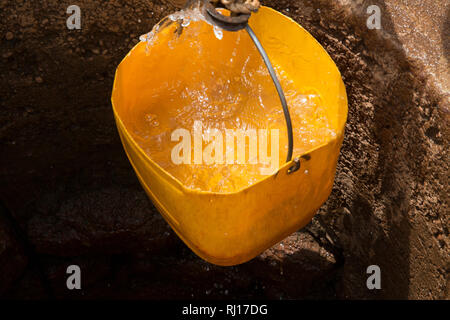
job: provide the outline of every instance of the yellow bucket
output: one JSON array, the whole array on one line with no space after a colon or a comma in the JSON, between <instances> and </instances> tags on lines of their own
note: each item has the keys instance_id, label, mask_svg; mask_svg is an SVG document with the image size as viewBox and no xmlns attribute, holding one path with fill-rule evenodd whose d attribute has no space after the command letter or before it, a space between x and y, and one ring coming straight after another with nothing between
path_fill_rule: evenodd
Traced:
<instances>
[{"instance_id":1,"label":"yellow bucket","mask_svg":"<svg viewBox=\"0 0 450 320\"><path fill-rule=\"evenodd\" d=\"M325 143L303 154L294 154L294 159L300 162L300 170L290 174L289 170L294 164L294 160L279 168L278 172L261 180L245 189L229 193L204 192L188 188L149 157L133 138L124 122L135 104L143 103L146 89L152 86L149 76L152 72L147 66L146 43L138 43L120 64L117 70L112 95L112 105L119 133L126 153L143 187L164 218L181 239L200 257L214 264L228 266L246 262L309 223L316 212L327 199L332 189L339 153L343 138L348 109L345 87L338 69L328 54L312 36L293 20L270 8L262 7L258 13L252 15L249 24L258 36L272 61L289 73L291 79L300 87L314 88L320 93L328 119L336 134Z\"/></svg>"}]
</instances>

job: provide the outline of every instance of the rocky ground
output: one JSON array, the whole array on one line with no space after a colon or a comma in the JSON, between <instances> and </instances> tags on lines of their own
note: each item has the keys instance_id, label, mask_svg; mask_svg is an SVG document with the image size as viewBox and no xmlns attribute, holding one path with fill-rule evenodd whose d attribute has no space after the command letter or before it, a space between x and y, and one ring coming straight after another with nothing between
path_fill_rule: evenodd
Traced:
<instances>
[{"instance_id":1,"label":"rocky ground","mask_svg":"<svg viewBox=\"0 0 450 320\"><path fill-rule=\"evenodd\" d=\"M7 298L75 297L80 298L261 298L284 299L313 298L419 298L426 299L449 298L448 137L449 93L448 89L449 37L449 6L445 1L393 0L354 1L304 0L262 1L300 22L326 48L341 70L349 94L349 120L333 193L311 224L247 264L230 268L213 266L194 256L174 234L156 211L142 190L127 160L118 137L109 101L115 68L140 36L174 8L166 2L145 0L75 1L82 11L82 30L68 30L66 9L72 2L52 0L30 1L12 1L0 0L0 107L0 296ZM77 263L83 271L83 291L70 292L65 288L66 266ZM366 268L374 263L382 269L382 291L369 291L366 286ZM366 8L375 3L382 9L383 30L368 30Z\"/></svg>"}]
</instances>

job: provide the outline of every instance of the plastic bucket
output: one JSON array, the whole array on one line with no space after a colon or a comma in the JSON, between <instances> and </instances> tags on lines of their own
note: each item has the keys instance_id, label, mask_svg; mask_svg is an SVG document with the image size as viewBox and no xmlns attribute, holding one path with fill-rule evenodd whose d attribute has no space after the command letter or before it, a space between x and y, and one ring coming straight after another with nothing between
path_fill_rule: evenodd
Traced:
<instances>
[{"instance_id":1,"label":"plastic bucket","mask_svg":"<svg viewBox=\"0 0 450 320\"><path fill-rule=\"evenodd\" d=\"M274 175L265 178L245 189L230 193L205 192L187 188L178 180L153 161L136 142L125 125L126 119L136 104L144 103L146 90L151 90L155 77L148 77L158 71L147 62L146 43L138 43L120 64L117 70L112 95L112 104L119 133L126 153L144 189L165 219L181 239L200 257L214 264L226 266L239 264L248 261L309 223L316 212L327 199L332 189L348 111L346 90L338 69L323 47L305 30L293 20L270 8L262 7L258 13L252 15L249 23L260 39L272 61L283 68L298 86L314 88L320 93L330 123L337 135L325 143L303 154L294 154L294 159L300 160L300 170L289 175L288 170L293 166L293 162L284 164ZM164 77L177 76L167 69ZM195 41L204 41L207 46L207 40L200 37ZM164 50L162 45L152 50Z\"/></svg>"}]
</instances>

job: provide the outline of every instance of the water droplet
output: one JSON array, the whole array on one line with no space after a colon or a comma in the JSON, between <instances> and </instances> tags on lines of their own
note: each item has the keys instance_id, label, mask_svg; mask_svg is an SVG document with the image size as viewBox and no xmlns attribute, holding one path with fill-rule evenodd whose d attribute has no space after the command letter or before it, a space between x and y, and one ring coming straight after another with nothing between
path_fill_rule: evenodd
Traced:
<instances>
[{"instance_id":1,"label":"water droplet","mask_svg":"<svg viewBox=\"0 0 450 320\"><path fill-rule=\"evenodd\" d=\"M222 40L223 38L223 30L219 27L215 26L213 27L214 33L217 39Z\"/></svg>"},{"instance_id":2,"label":"water droplet","mask_svg":"<svg viewBox=\"0 0 450 320\"><path fill-rule=\"evenodd\" d=\"M186 17L183 21L181 25L183 27L188 27L190 25L191 21L192 20L188 17Z\"/></svg>"}]
</instances>

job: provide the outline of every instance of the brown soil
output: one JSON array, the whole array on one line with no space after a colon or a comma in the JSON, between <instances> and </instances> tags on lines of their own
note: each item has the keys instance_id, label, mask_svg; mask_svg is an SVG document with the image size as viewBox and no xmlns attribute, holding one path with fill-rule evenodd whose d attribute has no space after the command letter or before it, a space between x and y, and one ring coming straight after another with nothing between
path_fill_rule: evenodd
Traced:
<instances>
[{"instance_id":1,"label":"brown soil","mask_svg":"<svg viewBox=\"0 0 450 320\"><path fill-rule=\"evenodd\" d=\"M326 48L341 70L349 95L349 120L333 193L311 224L247 264L230 268L213 267L192 254L173 233L148 200L128 163L117 134L109 100L115 68L126 53L156 22L174 9L164 2L139 0L97 2L90 0L77 0L82 12L82 30L66 29L67 4L55 0L37 1L0 1L1 70L0 75L0 295L7 298L75 297L80 298L261 298L284 299L317 298L373 298L426 299L449 298L448 142L448 79L445 71L449 57L449 5L428 3L427 8L420 7L421 1L409 1L410 10L422 10L421 21L407 20L409 15L399 13L405 1L373 0L383 10L383 30L367 30L365 23L368 1L263 1L298 21ZM83 272L83 290L74 292L65 289L65 269L70 264L79 264ZM366 268L374 263L382 269L382 291L369 291L366 286ZM408 37L415 29L431 33L423 37ZM397 17L406 17L402 23Z\"/></svg>"}]
</instances>

